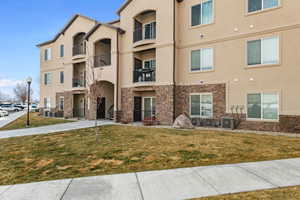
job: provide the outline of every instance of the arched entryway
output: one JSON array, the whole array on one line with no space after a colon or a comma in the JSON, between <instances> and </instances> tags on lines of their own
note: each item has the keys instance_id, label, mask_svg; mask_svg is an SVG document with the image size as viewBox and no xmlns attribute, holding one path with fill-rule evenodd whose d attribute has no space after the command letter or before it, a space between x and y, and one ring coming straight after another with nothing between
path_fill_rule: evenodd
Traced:
<instances>
[{"instance_id":1,"label":"arched entryway","mask_svg":"<svg viewBox=\"0 0 300 200\"><path fill-rule=\"evenodd\" d=\"M114 84L110 82L106 81L98 81L97 83L92 86L91 92L92 92L96 90L98 91L94 93L97 95L93 97L94 101L92 101L92 109L94 110L93 114L94 114L93 118L102 119L106 119L113 120L114 118ZM93 94L90 95L93 96Z\"/></svg>"}]
</instances>

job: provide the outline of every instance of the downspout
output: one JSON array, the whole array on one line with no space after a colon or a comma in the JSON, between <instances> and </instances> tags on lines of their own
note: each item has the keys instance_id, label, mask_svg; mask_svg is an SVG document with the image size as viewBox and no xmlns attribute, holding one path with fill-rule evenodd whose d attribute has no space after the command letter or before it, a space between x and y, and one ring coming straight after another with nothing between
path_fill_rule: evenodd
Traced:
<instances>
[{"instance_id":1,"label":"downspout","mask_svg":"<svg viewBox=\"0 0 300 200\"><path fill-rule=\"evenodd\" d=\"M117 75L116 80L116 103L117 101L116 106L115 121L118 121L119 119L119 115L118 117L119 113L119 30L116 31L117 37L117 50L116 55L117 59L116 70Z\"/></svg>"},{"instance_id":2,"label":"downspout","mask_svg":"<svg viewBox=\"0 0 300 200\"><path fill-rule=\"evenodd\" d=\"M178 0L173 0L173 121L175 120L176 116L176 1Z\"/></svg>"}]
</instances>

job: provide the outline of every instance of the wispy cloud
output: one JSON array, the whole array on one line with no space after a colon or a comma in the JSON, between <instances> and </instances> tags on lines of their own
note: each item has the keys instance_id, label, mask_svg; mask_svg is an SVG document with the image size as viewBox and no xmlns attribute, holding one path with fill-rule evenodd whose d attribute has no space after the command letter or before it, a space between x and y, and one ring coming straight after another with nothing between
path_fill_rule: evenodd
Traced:
<instances>
[{"instance_id":1,"label":"wispy cloud","mask_svg":"<svg viewBox=\"0 0 300 200\"><path fill-rule=\"evenodd\" d=\"M18 80L14 80L2 78L0 78L0 88L2 88L13 87L19 83L21 83L25 81Z\"/></svg>"}]
</instances>

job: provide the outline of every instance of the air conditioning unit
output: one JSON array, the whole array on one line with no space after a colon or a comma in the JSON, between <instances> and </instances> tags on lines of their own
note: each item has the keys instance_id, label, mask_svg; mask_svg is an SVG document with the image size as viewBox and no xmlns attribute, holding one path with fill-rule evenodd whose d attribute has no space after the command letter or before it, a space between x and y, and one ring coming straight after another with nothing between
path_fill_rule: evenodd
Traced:
<instances>
[{"instance_id":1,"label":"air conditioning unit","mask_svg":"<svg viewBox=\"0 0 300 200\"><path fill-rule=\"evenodd\" d=\"M231 130L235 129L235 122L234 118L228 117L223 117L221 121L221 127L227 129L233 129Z\"/></svg>"}]
</instances>

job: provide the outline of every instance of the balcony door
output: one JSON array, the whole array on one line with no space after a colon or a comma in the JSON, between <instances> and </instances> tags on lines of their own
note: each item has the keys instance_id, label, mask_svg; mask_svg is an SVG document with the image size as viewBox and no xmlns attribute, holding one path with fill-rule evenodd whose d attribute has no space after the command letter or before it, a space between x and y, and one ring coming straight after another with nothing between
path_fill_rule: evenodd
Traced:
<instances>
[{"instance_id":1,"label":"balcony door","mask_svg":"<svg viewBox=\"0 0 300 200\"><path fill-rule=\"evenodd\" d=\"M143 120L147 120L151 119L151 120L155 117L156 107L156 98L154 97L144 97L143 100Z\"/></svg>"}]
</instances>

